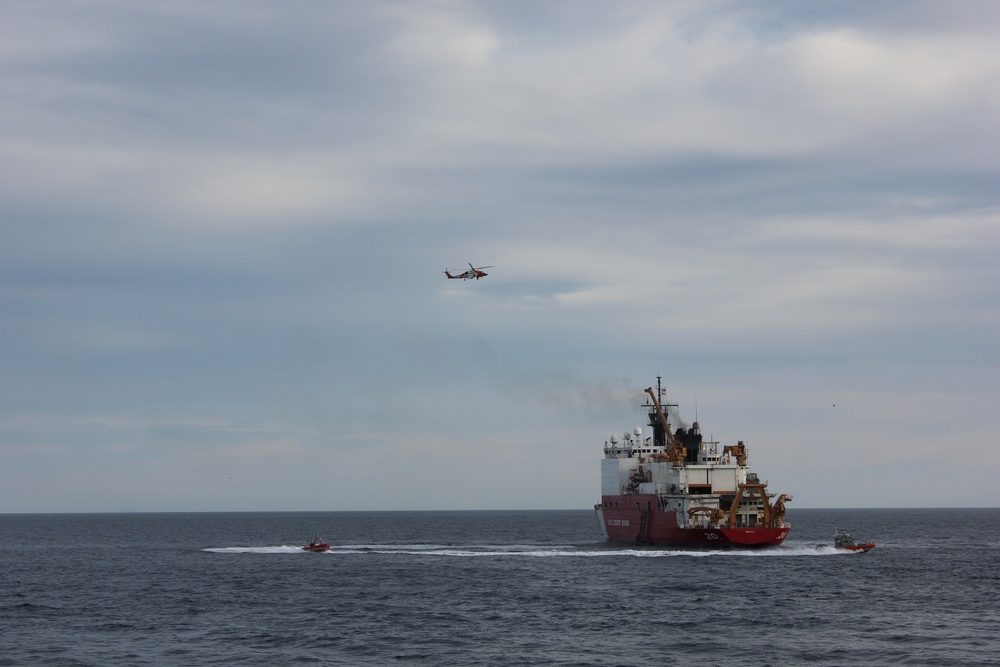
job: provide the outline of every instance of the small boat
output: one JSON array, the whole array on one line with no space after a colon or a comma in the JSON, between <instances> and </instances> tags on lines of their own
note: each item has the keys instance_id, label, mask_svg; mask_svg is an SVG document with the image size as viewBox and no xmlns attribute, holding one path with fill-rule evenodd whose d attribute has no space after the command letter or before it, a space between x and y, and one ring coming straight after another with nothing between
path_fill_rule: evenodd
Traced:
<instances>
[{"instance_id":1,"label":"small boat","mask_svg":"<svg viewBox=\"0 0 1000 667\"><path fill-rule=\"evenodd\" d=\"M302 547L302 550L309 552L314 552L319 553L329 551L330 547L330 543L324 543L317 535L309 545Z\"/></svg>"},{"instance_id":2,"label":"small boat","mask_svg":"<svg viewBox=\"0 0 1000 667\"><path fill-rule=\"evenodd\" d=\"M850 533L845 530L837 530L834 535L834 547L838 549L842 549L850 551L868 552L876 546L874 542L863 543L859 543Z\"/></svg>"}]
</instances>

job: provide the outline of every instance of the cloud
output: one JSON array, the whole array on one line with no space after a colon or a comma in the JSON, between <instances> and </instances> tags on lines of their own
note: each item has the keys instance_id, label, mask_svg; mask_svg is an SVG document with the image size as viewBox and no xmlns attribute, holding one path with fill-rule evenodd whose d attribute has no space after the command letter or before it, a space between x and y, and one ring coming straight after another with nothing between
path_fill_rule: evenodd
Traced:
<instances>
[{"instance_id":1,"label":"cloud","mask_svg":"<svg viewBox=\"0 0 1000 667\"><path fill-rule=\"evenodd\" d=\"M17 459L0 484L3 506L32 509L25 488L107 489L88 509L135 507L136 477L164 471L144 508L261 508L297 496L302 478L357 483L327 496L333 504L444 507L443 481L479 462L497 476L469 506L585 506L593 502L595 466L604 437L635 426L634 404L658 373L681 396L695 393L729 435L742 428L790 453L794 439L810 440L802 458L761 455L791 479L811 479L840 444L837 428L810 403L864 404L851 433L864 447L890 443L906 423L909 452L932 452L943 436L911 427L913 406L930 400L970 438L994 430L998 202L996 194L1000 52L993 38L1000 12L937 3L744 6L737 3L304 3L294 10L265 3L138 5L109 2L95 5L3 4L0 62L6 81L0 162L1 442ZM469 263L496 265L482 282L445 281L439 272ZM375 467L381 488L409 490L376 497L358 495ZM213 486L229 465L243 480L239 490ZM898 502L875 489L851 502ZM556 483L524 468L567 470ZM791 414L786 424L759 414L781 406ZM832 484L817 491L826 505L843 492ZM200 490L189 498L175 493L187 479ZM88 478L67 483L68 460ZM886 460L906 454L891 443ZM986 489L975 502L997 502Z\"/></svg>"},{"instance_id":2,"label":"cloud","mask_svg":"<svg viewBox=\"0 0 1000 667\"><path fill-rule=\"evenodd\" d=\"M375 9L381 16L391 21L396 28L389 40L390 49L403 61L416 67L420 66L462 70L479 68L488 63L492 55L500 46L500 41L495 33L489 26L476 22L470 12L463 12L460 5L453 3L440 3L427 7L416 7L403 4L391 4Z\"/></svg>"}]
</instances>

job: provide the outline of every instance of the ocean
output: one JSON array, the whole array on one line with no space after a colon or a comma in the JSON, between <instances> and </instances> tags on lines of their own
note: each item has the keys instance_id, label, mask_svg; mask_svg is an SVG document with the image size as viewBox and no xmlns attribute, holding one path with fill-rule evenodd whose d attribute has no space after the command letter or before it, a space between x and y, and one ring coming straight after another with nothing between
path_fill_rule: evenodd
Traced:
<instances>
[{"instance_id":1,"label":"ocean","mask_svg":"<svg viewBox=\"0 0 1000 667\"><path fill-rule=\"evenodd\" d=\"M750 552L704 552L610 546L604 542L592 511L497 511L0 515L0 665L434 665L680 666L793 665L1000 665L1000 509L790 510L791 536L778 549ZM837 527L878 546L868 554L846 554L827 548ZM299 549L318 534L333 545L329 553L311 554Z\"/></svg>"}]
</instances>

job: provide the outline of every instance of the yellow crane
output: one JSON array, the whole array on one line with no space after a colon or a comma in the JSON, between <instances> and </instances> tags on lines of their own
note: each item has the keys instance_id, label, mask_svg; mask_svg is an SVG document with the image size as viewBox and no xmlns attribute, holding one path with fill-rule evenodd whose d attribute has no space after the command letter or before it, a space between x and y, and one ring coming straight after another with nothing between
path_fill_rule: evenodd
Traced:
<instances>
[{"instance_id":1,"label":"yellow crane","mask_svg":"<svg viewBox=\"0 0 1000 667\"><path fill-rule=\"evenodd\" d=\"M656 408L659 418L664 429L665 435L668 444L667 455L667 460L676 466L682 466L685 460L687 453L686 449L674 436L671 431L671 427L664 414L653 389L649 387L644 390L651 397L653 404Z\"/></svg>"}]
</instances>

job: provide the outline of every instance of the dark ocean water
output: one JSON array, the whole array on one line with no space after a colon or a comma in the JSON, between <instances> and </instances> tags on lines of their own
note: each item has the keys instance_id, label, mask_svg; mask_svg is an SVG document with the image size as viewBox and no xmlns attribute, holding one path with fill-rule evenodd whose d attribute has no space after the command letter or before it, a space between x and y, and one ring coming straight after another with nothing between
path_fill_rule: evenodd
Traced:
<instances>
[{"instance_id":1,"label":"dark ocean water","mask_svg":"<svg viewBox=\"0 0 1000 667\"><path fill-rule=\"evenodd\" d=\"M759 552L685 552L653 548L614 548L603 543L593 511L388 512L212 514L0 515L0 665L658 665L1000 665L1000 510L788 510L793 533L781 548ZM841 554L815 545L831 542L835 527L851 528L856 536L879 544L870 554ZM318 532L335 546L329 554L309 554L297 549Z\"/></svg>"}]
</instances>

